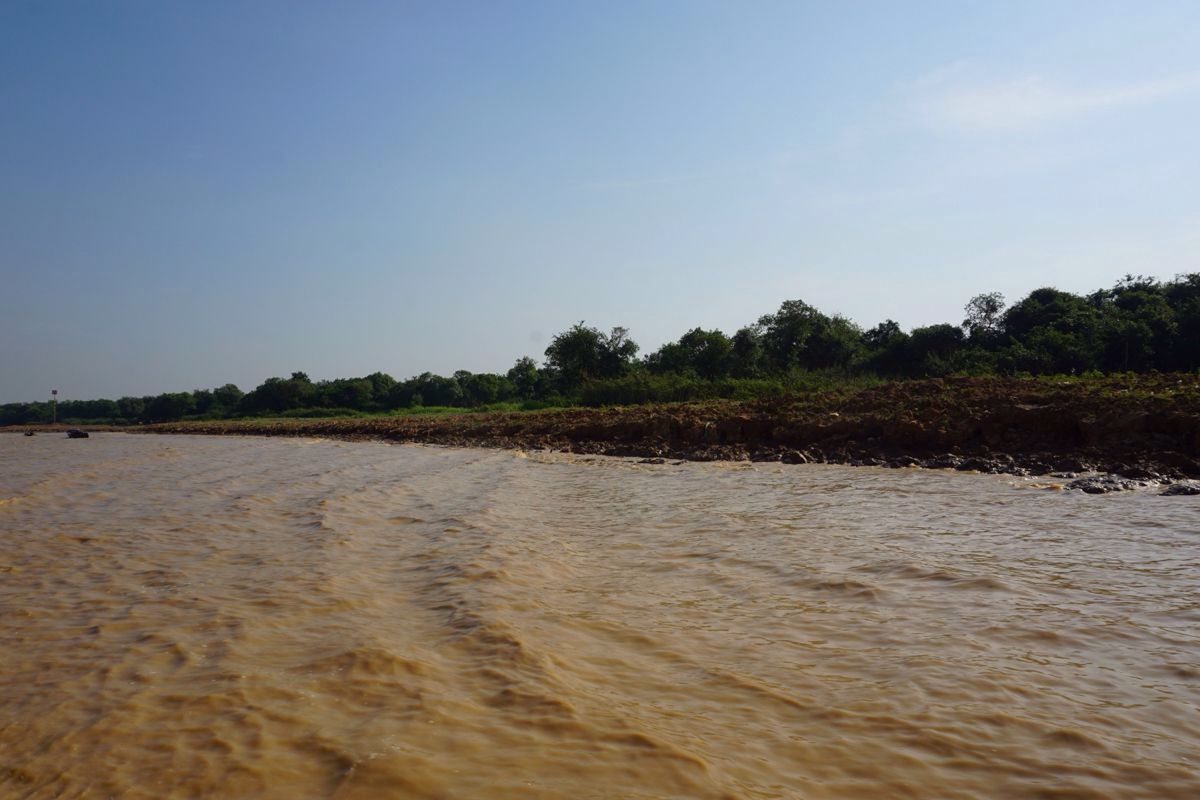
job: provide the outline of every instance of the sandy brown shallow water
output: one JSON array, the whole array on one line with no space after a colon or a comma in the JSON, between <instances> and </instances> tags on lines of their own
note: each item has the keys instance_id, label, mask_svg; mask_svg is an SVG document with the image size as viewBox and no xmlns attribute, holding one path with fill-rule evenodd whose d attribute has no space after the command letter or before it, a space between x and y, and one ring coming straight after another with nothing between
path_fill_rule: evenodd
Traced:
<instances>
[{"instance_id":1,"label":"sandy brown shallow water","mask_svg":"<svg viewBox=\"0 0 1200 800\"><path fill-rule=\"evenodd\" d=\"M1159 498L1151 491L1096 497L1040 489L1034 480L946 472L764 464L640 465L627 460L327 441L94 434L91 439L0 437L0 797L662 798L1091 797L1195 798L1200 795L1200 498Z\"/></svg>"}]
</instances>

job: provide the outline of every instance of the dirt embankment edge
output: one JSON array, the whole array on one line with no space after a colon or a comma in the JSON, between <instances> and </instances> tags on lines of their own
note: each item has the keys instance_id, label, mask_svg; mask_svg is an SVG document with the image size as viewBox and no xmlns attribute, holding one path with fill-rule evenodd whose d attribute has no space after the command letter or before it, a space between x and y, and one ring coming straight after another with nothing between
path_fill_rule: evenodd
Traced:
<instances>
[{"instance_id":1,"label":"dirt embankment edge","mask_svg":"<svg viewBox=\"0 0 1200 800\"><path fill-rule=\"evenodd\" d=\"M256 420L167 423L137 427L137 431L184 434L311 436L464 446L557 450L588 454L695 460L746 460L953 468L1017 474L1107 472L1145 480L1200 477L1200 380L1194 375L1147 375L1084 379L959 378L893 382L854 392L799 395L742 402L726 401L603 408L335 419Z\"/></svg>"}]
</instances>

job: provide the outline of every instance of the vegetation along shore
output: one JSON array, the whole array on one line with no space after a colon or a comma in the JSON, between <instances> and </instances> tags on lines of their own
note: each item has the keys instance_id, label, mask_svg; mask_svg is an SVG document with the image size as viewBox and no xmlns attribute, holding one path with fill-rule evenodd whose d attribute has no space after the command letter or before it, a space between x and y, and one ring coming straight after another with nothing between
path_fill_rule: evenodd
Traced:
<instances>
[{"instance_id":1,"label":"vegetation along shore","mask_svg":"<svg viewBox=\"0 0 1200 800\"><path fill-rule=\"evenodd\" d=\"M380 372L359 378L312 381L303 371L268 379L247 394L234 386L114 400L74 400L58 404L57 420L73 425L170 432L359 437L446 444L552 449L664 459L744 459L940 467L1062 476L1098 471L1122 477L1080 488L1099 491L1145 481L1200 478L1200 273L1163 281L1129 275L1111 288L1081 296L1051 288L1038 289L1009 307L997 292L978 295L967 302L963 321L903 330L890 319L866 330L840 315L828 315L797 299L734 333L696 328L644 357L624 327L605 333L582 322L553 337L540 364L523 356L505 373L424 374L400 381ZM0 404L0 426L46 426L55 412L48 402Z\"/></svg>"}]
</instances>

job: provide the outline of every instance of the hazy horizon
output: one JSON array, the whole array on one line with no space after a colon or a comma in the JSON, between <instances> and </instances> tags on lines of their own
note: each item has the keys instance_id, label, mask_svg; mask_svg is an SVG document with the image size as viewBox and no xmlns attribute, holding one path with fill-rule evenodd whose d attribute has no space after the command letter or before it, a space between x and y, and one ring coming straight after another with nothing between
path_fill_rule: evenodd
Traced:
<instances>
[{"instance_id":1,"label":"hazy horizon","mask_svg":"<svg viewBox=\"0 0 1200 800\"><path fill-rule=\"evenodd\" d=\"M958 321L970 296L996 290L1014 300L1043 285L1082 293L1110 286L1126 272L1166 278L1200 270L1200 154L1194 144L1200 107L1200 5L1027 2L1000 5L856 3L852 8L780 3L553 4L204 4L13 2L0 7L0 93L7 123L0 130L0 343L0 402L113 397L234 384L249 390L268 377L303 370L313 378L505 370L521 355L540 358L551 337L582 319L597 327L626 326L646 354L695 326L733 331L795 298L869 327L890 317L905 327Z\"/></svg>"}]
</instances>

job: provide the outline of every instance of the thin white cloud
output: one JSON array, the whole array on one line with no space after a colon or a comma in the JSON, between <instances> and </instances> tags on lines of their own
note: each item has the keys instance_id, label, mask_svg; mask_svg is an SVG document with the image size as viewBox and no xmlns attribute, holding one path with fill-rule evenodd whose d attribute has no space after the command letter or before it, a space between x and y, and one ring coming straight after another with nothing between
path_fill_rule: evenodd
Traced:
<instances>
[{"instance_id":1,"label":"thin white cloud","mask_svg":"<svg viewBox=\"0 0 1200 800\"><path fill-rule=\"evenodd\" d=\"M1200 72L1191 72L1165 78L1100 87L1071 87L1038 75L1029 75L997 82L971 84L961 79L962 65L954 65L915 82L913 86L918 112L925 123L936 129L963 132L1018 132L1076 119L1090 114L1147 104L1200 89Z\"/></svg>"}]
</instances>

